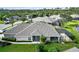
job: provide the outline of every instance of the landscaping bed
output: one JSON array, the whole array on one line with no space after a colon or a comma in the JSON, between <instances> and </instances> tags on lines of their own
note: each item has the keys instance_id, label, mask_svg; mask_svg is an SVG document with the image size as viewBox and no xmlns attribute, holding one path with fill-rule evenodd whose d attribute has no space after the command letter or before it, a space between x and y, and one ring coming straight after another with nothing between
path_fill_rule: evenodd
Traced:
<instances>
[{"instance_id":1,"label":"landscaping bed","mask_svg":"<svg viewBox=\"0 0 79 59\"><path fill-rule=\"evenodd\" d=\"M40 46L39 51L42 52L61 52L71 48L75 46L74 45L73 43L67 43L63 44L59 43L48 43L50 44L42 45Z\"/></svg>"}]
</instances>

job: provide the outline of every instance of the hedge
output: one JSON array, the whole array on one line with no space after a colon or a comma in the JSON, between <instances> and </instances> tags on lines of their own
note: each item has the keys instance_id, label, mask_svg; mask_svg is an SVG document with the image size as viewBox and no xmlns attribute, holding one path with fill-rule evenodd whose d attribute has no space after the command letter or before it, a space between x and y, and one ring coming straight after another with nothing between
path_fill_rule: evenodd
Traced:
<instances>
[{"instance_id":1,"label":"hedge","mask_svg":"<svg viewBox=\"0 0 79 59\"><path fill-rule=\"evenodd\" d=\"M16 38L11 38L3 37L2 40L10 41L15 42L16 40Z\"/></svg>"},{"instance_id":2,"label":"hedge","mask_svg":"<svg viewBox=\"0 0 79 59\"><path fill-rule=\"evenodd\" d=\"M42 44L37 46L39 46L38 50L39 49L38 51L41 52L59 52L64 51L68 49L73 47L75 45L72 43L67 43L63 44L59 43L48 43L50 44L46 44L42 45Z\"/></svg>"}]
</instances>

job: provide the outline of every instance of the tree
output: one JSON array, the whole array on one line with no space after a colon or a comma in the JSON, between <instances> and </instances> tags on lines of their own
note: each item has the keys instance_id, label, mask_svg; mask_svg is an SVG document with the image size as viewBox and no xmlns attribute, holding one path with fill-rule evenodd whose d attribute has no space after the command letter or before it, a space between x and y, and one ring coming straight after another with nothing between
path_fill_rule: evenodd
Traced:
<instances>
[{"instance_id":1,"label":"tree","mask_svg":"<svg viewBox=\"0 0 79 59\"><path fill-rule=\"evenodd\" d=\"M12 16L10 22L12 25L13 28L13 25L15 21L15 20Z\"/></svg>"},{"instance_id":2,"label":"tree","mask_svg":"<svg viewBox=\"0 0 79 59\"><path fill-rule=\"evenodd\" d=\"M44 45L43 44L39 44L38 47L38 52L45 52L44 47Z\"/></svg>"},{"instance_id":3,"label":"tree","mask_svg":"<svg viewBox=\"0 0 79 59\"><path fill-rule=\"evenodd\" d=\"M24 17L23 17L20 19L24 22L28 19Z\"/></svg>"},{"instance_id":4,"label":"tree","mask_svg":"<svg viewBox=\"0 0 79 59\"><path fill-rule=\"evenodd\" d=\"M61 19L62 18L61 22L61 26L63 26L65 22L72 21L73 18L69 15L67 14L60 14Z\"/></svg>"},{"instance_id":5,"label":"tree","mask_svg":"<svg viewBox=\"0 0 79 59\"><path fill-rule=\"evenodd\" d=\"M9 22L12 24L12 28L15 21L13 19Z\"/></svg>"}]
</instances>

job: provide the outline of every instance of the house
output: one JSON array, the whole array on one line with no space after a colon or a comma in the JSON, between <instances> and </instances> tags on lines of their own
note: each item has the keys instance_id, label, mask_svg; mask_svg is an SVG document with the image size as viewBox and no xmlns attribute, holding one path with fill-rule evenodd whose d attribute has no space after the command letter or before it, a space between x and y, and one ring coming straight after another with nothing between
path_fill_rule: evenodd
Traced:
<instances>
[{"instance_id":1,"label":"house","mask_svg":"<svg viewBox=\"0 0 79 59\"><path fill-rule=\"evenodd\" d=\"M55 27L57 31L60 35L61 41L70 42L72 41L71 36L72 38L72 34L68 31L64 29L56 27Z\"/></svg>"},{"instance_id":2,"label":"house","mask_svg":"<svg viewBox=\"0 0 79 59\"><path fill-rule=\"evenodd\" d=\"M79 14L74 14L70 15L73 19L74 20L79 20Z\"/></svg>"},{"instance_id":3,"label":"house","mask_svg":"<svg viewBox=\"0 0 79 59\"><path fill-rule=\"evenodd\" d=\"M56 18L55 16L51 16L49 17L46 16L42 17L37 17L32 19L32 22L40 22L38 21L44 22L55 25L58 25L59 26L61 19L58 15Z\"/></svg>"},{"instance_id":4,"label":"house","mask_svg":"<svg viewBox=\"0 0 79 59\"><path fill-rule=\"evenodd\" d=\"M5 24L9 24L10 22L10 18L5 18L4 21Z\"/></svg>"},{"instance_id":5,"label":"house","mask_svg":"<svg viewBox=\"0 0 79 59\"><path fill-rule=\"evenodd\" d=\"M52 21L52 19L46 16L42 17L37 17L32 19L32 22L39 22L40 21L41 22L52 23L51 19Z\"/></svg>"},{"instance_id":6,"label":"house","mask_svg":"<svg viewBox=\"0 0 79 59\"><path fill-rule=\"evenodd\" d=\"M55 30L54 26L51 25L47 23L43 22L37 22L33 23L29 24L30 23L24 24L20 24L10 30L9 30L5 32L4 31L4 36L7 37L12 38L16 38L16 41L28 41L39 42L42 35L46 37L46 41L59 41L60 40L60 36L58 32Z\"/></svg>"},{"instance_id":7,"label":"house","mask_svg":"<svg viewBox=\"0 0 79 59\"><path fill-rule=\"evenodd\" d=\"M13 16L11 17L15 20L20 20L20 17L18 16Z\"/></svg>"},{"instance_id":8,"label":"house","mask_svg":"<svg viewBox=\"0 0 79 59\"><path fill-rule=\"evenodd\" d=\"M52 15L49 17L53 20L51 20L53 25L58 25L59 26L61 22L62 18L61 19L60 15Z\"/></svg>"}]
</instances>

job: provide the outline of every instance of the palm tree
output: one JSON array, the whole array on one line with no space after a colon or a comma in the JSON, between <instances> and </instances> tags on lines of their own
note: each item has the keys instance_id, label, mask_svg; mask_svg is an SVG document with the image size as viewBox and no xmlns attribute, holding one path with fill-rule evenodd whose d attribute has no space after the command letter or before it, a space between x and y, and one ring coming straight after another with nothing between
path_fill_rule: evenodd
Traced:
<instances>
[{"instance_id":1,"label":"palm tree","mask_svg":"<svg viewBox=\"0 0 79 59\"><path fill-rule=\"evenodd\" d=\"M13 26L15 21L14 20L13 18L10 23L12 24L12 28Z\"/></svg>"},{"instance_id":2,"label":"palm tree","mask_svg":"<svg viewBox=\"0 0 79 59\"><path fill-rule=\"evenodd\" d=\"M12 28L13 27L15 20L12 16L11 18L11 19L10 23L12 24Z\"/></svg>"}]
</instances>

